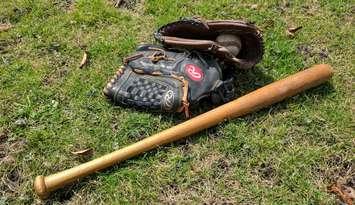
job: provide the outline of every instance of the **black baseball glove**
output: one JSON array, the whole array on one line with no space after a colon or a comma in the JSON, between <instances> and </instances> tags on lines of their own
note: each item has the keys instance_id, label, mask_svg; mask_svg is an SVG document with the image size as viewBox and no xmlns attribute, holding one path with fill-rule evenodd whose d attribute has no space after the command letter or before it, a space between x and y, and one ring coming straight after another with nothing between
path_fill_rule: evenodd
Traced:
<instances>
[{"instance_id":1,"label":"black baseball glove","mask_svg":"<svg viewBox=\"0 0 355 205\"><path fill-rule=\"evenodd\" d=\"M124 59L124 65L119 69L114 77L107 85L104 89L104 94L115 102L121 105L135 106L135 107L171 112L184 112L187 117L189 116L189 107L197 104L201 99L208 98L215 104L230 101L234 96L234 89L232 77L222 75L225 68L210 54L184 50L167 50L162 47L154 45L142 45L137 48L136 53Z\"/></svg>"}]
</instances>

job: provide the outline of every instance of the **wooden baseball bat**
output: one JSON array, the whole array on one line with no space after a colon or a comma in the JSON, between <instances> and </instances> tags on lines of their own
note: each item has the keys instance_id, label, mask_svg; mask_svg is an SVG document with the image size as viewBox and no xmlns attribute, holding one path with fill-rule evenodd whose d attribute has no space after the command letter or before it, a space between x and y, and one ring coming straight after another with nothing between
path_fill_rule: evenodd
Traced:
<instances>
[{"instance_id":1,"label":"wooden baseball bat","mask_svg":"<svg viewBox=\"0 0 355 205\"><path fill-rule=\"evenodd\" d=\"M330 66L325 64L321 64L297 73L286 78L272 83L237 99L184 122L168 129L123 148L93 160L49 176L37 176L34 182L34 188L38 196L43 199L47 197L49 193L67 184L93 173L111 166L142 153L153 149L165 144L179 140L229 119L241 116L273 104L307 89L318 85L326 81L332 76L333 72Z\"/></svg>"}]
</instances>

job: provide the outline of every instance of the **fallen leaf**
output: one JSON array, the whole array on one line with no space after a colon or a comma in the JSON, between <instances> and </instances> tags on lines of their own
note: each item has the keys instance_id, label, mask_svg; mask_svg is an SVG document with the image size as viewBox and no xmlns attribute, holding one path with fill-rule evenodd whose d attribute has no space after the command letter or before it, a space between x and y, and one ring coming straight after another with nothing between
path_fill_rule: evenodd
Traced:
<instances>
[{"instance_id":1,"label":"fallen leaf","mask_svg":"<svg viewBox=\"0 0 355 205\"><path fill-rule=\"evenodd\" d=\"M348 205L353 205L353 202L355 198L355 192L353 188L344 185L338 184L340 183L335 183L329 187L329 191L332 193L335 193L340 199L341 200Z\"/></svg>"},{"instance_id":2,"label":"fallen leaf","mask_svg":"<svg viewBox=\"0 0 355 205\"><path fill-rule=\"evenodd\" d=\"M11 24L7 23L8 24L0 24L0 32L9 30L9 29L13 27Z\"/></svg>"},{"instance_id":3,"label":"fallen leaf","mask_svg":"<svg viewBox=\"0 0 355 205\"><path fill-rule=\"evenodd\" d=\"M287 36L292 37L294 37L297 31L298 31L303 28L301 27L303 26L298 26L300 27L291 27L286 30L286 32Z\"/></svg>"},{"instance_id":4,"label":"fallen leaf","mask_svg":"<svg viewBox=\"0 0 355 205\"><path fill-rule=\"evenodd\" d=\"M350 197L353 201L355 198L355 191L352 187L344 185L341 187L344 189L342 189L345 194L349 196L349 199Z\"/></svg>"},{"instance_id":5,"label":"fallen leaf","mask_svg":"<svg viewBox=\"0 0 355 205\"><path fill-rule=\"evenodd\" d=\"M92 148L88 148L86 149L85 149L77 151L71 152L71 153L75 155L82 156L91 155L93 151L93 149Z\"/></svg>"},{"instance_id":6,"label":"fallen leaf","mask_svg":"<svg viewBox=\"0 0 355 205\"><path fill-rule=\"evenodd\" d=\"M257 4L253 4L249 7L252 9L257 9L258 7L258 5Z\"/></svg>"},{"instance_id":7,"label":"fallen leaf","mask_svg":"<svg viewBox=\"0 0 355 205\"><path fill-rule=\"evenodd\" d=\"M81 62L79 66L79 68L82 68L87 62L87 56L88 58L87 52L84 52Z\"/></svg>"}]
</instances>

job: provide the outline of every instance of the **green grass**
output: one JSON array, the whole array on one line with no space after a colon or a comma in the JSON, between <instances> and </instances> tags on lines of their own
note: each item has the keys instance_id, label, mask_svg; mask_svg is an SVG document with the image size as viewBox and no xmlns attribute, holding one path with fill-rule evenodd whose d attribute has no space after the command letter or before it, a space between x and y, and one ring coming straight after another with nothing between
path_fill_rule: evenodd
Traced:
<instances>
[{"instance_id":1,"label":"green grass","mask_svg":"<svg viewBox=\"0 0 355 205\"><path fill-rule=\"evenodd\" d=\"M32 189L32 181L36 175L47 175L79 164L86 160L72 155L71 151L87 148L94 148L94 158L122 147L179 123L183 118L165 114L156 114L113 106L102 96L101 91L107 80L121 64L121 59L133 51L140 42L153 42L152 34L159 26L184 16L200 16L206 19L242 19L254 22L262 29L265 41L265 55L263 61L252 71L236 71L237 95L242 95L266 84L318 63L330 63L336 74L330 82L258 112L239 119L232 120L187 139L144 154L58 191L47 202L51 204L102 204L139 203L218 204L227 203L252 204L334 204L337 197L327 192L327 186L339 179L351 185L354 180L354 132L352 108L352 96L354 69L354 43L353 20L354 7L352 1L269 1L255 2L258 8L251 8L253 3L221 0L173 1L151 0L141 1L127 9L114 7L112 2L103 0L83 1L35 0L2 0L0 4L0 22L13 24L13 28L5 32L0 32L0 169L0 204L28 204L39 203ZM287 37L285 31L288 26L304 26L294 38ZM85 49L89 54L89 64L82 69L78 68Z\"/></svg>"}]
</instances>

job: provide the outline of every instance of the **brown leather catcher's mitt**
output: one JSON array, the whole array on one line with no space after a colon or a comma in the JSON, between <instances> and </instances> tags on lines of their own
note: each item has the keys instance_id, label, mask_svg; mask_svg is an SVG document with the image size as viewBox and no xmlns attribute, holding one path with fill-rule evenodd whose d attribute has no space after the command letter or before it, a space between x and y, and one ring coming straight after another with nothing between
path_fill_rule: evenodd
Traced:
<instances>
[{"instance_id":1,"label":"brown leather catcher's mitt","mask_svg":"<svg viewBox=\"0 0 355 205\"><path fill-rule=\"evenodd\" d=\"M221 60L235 64L238 68L245 69L251 68L261 60L263 55L263 42L260 30L255 26L253 24L235 20L221 20L203 21L195 18L189 19L184 19L170 23L161 27L155 34L155 38L167 48L181 48L191 50L196 50L210 53Z\"/></svg>"}]
</instances>

